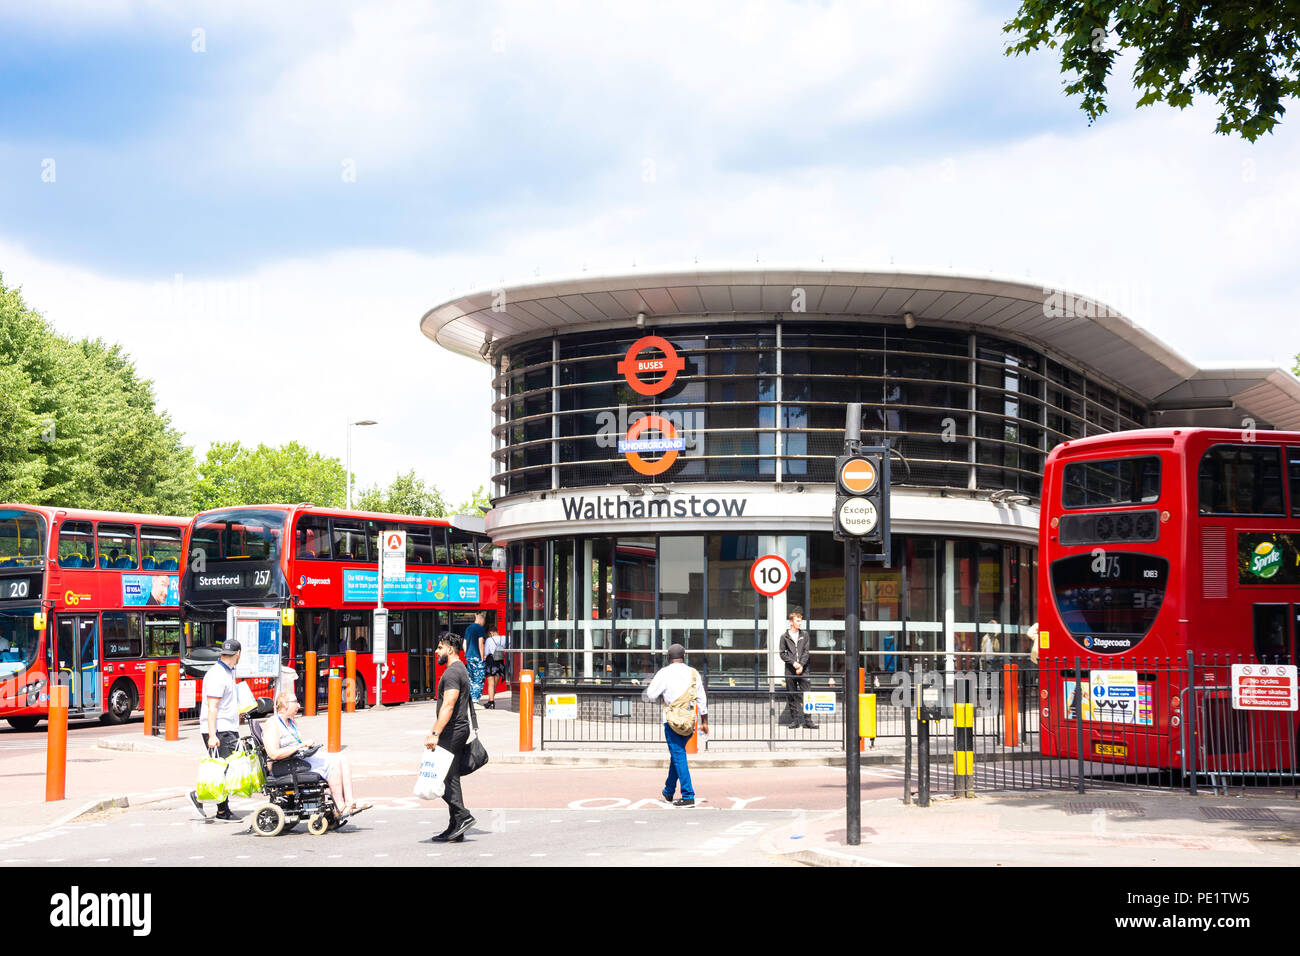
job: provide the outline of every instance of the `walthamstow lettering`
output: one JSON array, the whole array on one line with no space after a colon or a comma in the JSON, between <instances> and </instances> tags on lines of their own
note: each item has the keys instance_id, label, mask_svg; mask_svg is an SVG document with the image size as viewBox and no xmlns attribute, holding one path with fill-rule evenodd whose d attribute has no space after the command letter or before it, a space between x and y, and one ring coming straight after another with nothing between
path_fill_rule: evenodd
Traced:
<instances>
[{"instance_id":1,"label":"walthamstow lettering","mask_svg":"<svg viewBox=\"0 0 1300 956\"><path fill-rule=\"evenodd\" d=\"M692 496L670 499L665 497L653 498L606 497L592 498L565 497L561 500L566 520L593 520L661 518L743 517L748 501L740 499Z\"/></svg>"}]
</instances>

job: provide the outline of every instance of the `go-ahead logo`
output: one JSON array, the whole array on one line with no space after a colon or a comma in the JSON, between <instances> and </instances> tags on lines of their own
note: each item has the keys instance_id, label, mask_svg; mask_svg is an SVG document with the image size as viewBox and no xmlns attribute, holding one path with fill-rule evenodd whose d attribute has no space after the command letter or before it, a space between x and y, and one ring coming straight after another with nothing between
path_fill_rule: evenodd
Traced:
<instances>
[{"instance_id":1,"label":"go-ahead logo","mask_svg":"<svg viewBox=\"0 0 1300 956\"><path fill-rule=\"evenodd\" d=\"M1260 578L1267 579L1274 577L1281 568L1282 552L1273 543L1265 541L1260 543L1255 549L1250 565L1250 571Z\"/></svg>"}]
</instances>

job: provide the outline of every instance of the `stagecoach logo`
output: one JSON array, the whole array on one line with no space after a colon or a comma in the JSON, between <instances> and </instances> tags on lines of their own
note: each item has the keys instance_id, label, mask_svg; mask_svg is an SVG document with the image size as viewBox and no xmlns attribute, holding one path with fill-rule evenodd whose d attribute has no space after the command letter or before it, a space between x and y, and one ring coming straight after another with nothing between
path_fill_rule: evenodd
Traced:
<instances>
[{"instance_id":1,"label":"stagecoach logo","mask_svg":"<svg viewBox=\"0 0 1300 956\"><path fill-rule=\"evenodd\" d=\"M64 601L66 605L74 607L78 605L81 601L90 601L92 596L89 594L80 594L71 590L67 590L64 595Z\"/></svg>"},{"instance_id":2,"label":"stagecoach logo","mask_svg":"<svg viewBox=\"0 0 1300 956\"><path fill-rule=\"evenodd\" d=\"M1281 568L1282 558L1282 551L1272 543L1266 541L1259 544L1255 549L1250 565L1250 570L1257 576L1264 579L1273 578Z\"/></svg>"},{"instance_id":3,"label":"stagecoach logo","mask_svg":"<svg viewBox=\"0 0 1300 956\"><path fill-rule=\"evenodd\" d=\"M304 574L300 576L299 587L309 586L324 585L328 586L331 582L331 578L316 578L310 577Z\"/></svg>"}]
</instances>

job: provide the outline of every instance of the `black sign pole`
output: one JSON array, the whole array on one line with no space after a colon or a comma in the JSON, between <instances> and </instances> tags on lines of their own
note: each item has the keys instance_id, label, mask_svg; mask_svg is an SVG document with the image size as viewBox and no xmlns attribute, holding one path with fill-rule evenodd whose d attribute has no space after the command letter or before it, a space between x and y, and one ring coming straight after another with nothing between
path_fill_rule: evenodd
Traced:
<instances>
[{"instance_id":1,"label":"black sign pole","mask_svg":"<svg viewBox=\"0 0 1300 956\"><path fill-rule=\"evenodd\" d=\"M853 846L860 845L861 801L858 673L860 662L860 640L859 625L861 592L860 577L862 554L861 543L857 535L846 535L844 544L845 566L845 665L844 670L846 773L846 843ZM860 447L861 403L851 403L847 406L844 455L857 455Z\"/></svg>"}]
</instances>

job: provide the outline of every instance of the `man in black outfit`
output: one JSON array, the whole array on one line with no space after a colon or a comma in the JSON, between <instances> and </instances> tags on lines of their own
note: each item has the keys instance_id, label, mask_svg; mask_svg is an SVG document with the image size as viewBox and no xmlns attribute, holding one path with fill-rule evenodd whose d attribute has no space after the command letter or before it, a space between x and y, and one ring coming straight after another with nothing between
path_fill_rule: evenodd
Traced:
<instances>
[{"instance_id":1,"label":"man in black outfit","mask_svg":"<svg viewBox=\"0 0 1300 956\"><path fill-rule=\"evenodd\" d=\"M432 839L441 842L461 842L476 821L464 805L460 780L460 762L469 740L470 730L469 707L471 697L469 676L465 665L459 658L462 640L460 636L450 632L441 634L436 652L438 663L446 667L438 687L439 712L434 726L425 743L428 749L442 748L452 753L453 758L447 775L443 797L449 808L449 822L447 828Z\"/></svg>"},{"instance_id":2,"label":"man in black outfit","mask_svg":"<svg viewBox=\"0 0 1300 956\"><path fill-rule=\"evenodd\" d=\"M789 627L780 639L780 657L785 662L786 688L789 693L787 708L788 721L791 728L806 727L814 730L817 726L803 712L803 693L809 689L810 683L806 675L807 667L810 659L809 638L801 629L803 619L799 611L793 611L788 615Z\"/></svg>"}]
</instances>

